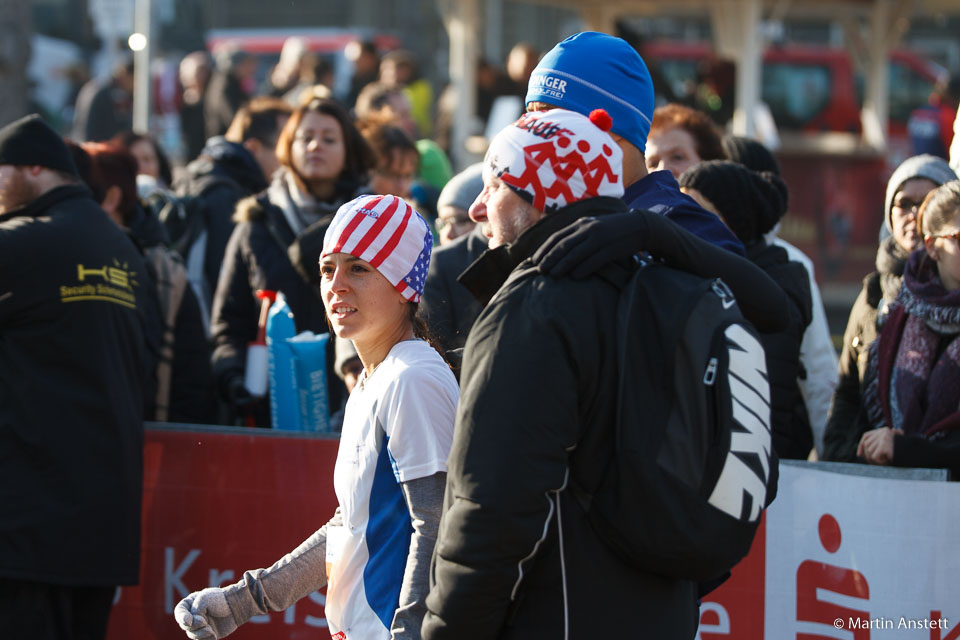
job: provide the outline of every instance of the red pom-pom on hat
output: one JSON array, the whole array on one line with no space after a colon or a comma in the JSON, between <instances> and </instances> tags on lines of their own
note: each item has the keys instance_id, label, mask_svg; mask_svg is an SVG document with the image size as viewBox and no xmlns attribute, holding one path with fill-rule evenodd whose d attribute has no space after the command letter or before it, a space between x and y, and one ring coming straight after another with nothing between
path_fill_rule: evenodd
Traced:
<instances>
[{"instance_id":1,"label":"red pom-pom on hat","mask_svg":"<svg viewBox=\"0 0 960 640\"><path fill-rule=\"evenodd\" d=\"M612 117L603 109L595 109L588 116L589 120L596 126L603 131L608 132L612 126Z\"/></svg>"}]
</instances>

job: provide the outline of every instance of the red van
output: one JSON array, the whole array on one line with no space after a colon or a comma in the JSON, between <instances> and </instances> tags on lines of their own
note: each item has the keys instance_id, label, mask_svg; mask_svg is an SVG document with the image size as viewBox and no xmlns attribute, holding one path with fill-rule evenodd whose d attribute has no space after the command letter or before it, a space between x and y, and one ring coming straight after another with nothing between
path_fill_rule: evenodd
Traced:
<instances>
[{"instance_id":1,"label":"red van","mask_svg":"<svg viewBox=\"0 0 960 640\"><path fill-rule=\"evenodd\" d=\"M886 180L895 166L910 153L905 124L912 110L924 104L938 79L947 73L943 68L908 51L899 50L890 54L889 141L885 154L856 152L840 153L814 147L782 148L777 152L783 177L790 189L790 209L779 235L803 250L813 260L819 282L846 285L837 290L857 292L862 275L874 269L878 229L882 223L883 197ZM790 45L769 47L764 56L761 95L769 107L780 131L797 133L840 132L861 133L860 111L864 93L864 79L856 72L846 49ZM728 64L703 65L715 58L709 44L664 42L647 44L641 51L657 82L668 86L674 95L669 97L701 108L705 103L719 113L732 113L734 72ZM697 72L712 66L713 84L702 83ZM840 307L846 310L852 300L844 298Z\"/></svg>"},{"instance_id":2,"label":"red van","mask_svg":"<svg viewBox=\"0 0 960 640\"><path fill-rule=\"evenodd\" d=\"M844 48L790 45L768 47L764 57L761 98L769 107L779 129L786 131L831 132L859 133L861 129L860 110L863 102L864 80L861 74L856 73L848 52ZM906 122L911 112L925 103L936 82L948 73L944 68L907 50L898 50L891 53L889 113L891 138L906 137ZM691 103L699 81L698 70L702 62L713 57L712 47L706 43L653 42L644 46L641 52L648 65L658 70L679 101ZM732 99L732 84L727 98Z\"/></svg>"}]
</instances>

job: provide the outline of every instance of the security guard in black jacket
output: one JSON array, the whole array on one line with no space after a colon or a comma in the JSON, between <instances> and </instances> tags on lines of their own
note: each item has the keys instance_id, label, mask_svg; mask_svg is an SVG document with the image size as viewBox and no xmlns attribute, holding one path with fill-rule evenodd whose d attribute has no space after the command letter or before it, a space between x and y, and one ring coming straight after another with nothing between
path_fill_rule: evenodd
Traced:
<instances>
[{"instance_id":1,"label":"security guard in black jacket","mask_svg":"<svg viewBox=\"0 0 960 640\"><path fill-rule=\"evenodd\" d=\"M93 200L79 180L70 154L60 137L35 114L0 128L0 506L0 627L5 637L57 638L72 637L104 638L116 586L138 583L141 511L144 385L151 361L146 347L143 308L147 277L144 262L136 247Z\"/></svg>"}]
</instances>

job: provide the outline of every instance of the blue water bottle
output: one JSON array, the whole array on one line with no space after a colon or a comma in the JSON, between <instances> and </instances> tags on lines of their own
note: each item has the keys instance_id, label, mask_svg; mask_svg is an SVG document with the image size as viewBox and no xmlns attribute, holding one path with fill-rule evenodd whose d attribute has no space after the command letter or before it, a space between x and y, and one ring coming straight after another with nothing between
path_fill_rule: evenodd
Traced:
<instances>
[{"instance_id":1,"label":"blue water bottle","mask_svg":"<svg viewBox=\"0 0 960 640\"><path fill-rule=\"evenodd\" d=\"M266 328L266 339L268 354L269 387L271 422L273 428L287 430L302 430L298 393L296 385L295 363L292 350L287 341L296 334L294 318L282 292L278 292L274 303L269 311Z\"/></svg>"}]
</instances>

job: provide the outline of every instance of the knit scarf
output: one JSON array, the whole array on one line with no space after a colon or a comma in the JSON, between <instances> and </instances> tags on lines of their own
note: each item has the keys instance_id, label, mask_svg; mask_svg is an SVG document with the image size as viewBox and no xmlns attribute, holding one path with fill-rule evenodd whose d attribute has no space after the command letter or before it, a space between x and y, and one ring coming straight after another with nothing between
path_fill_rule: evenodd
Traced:
<instances>
[{"instance_id":1,"label":"knit scarf","mask_svg":"<svg viewBox=\"0 0 960 640\"><path fill-rule=\"evenodd\" d=\"M929 437L960 428L960 318L960 290L946 291L941 283L934 263L922 248L910 256L906 265L902 287L878 338L870 347L864 401L868 417L875 428L886 426Z\"/></svg>"},{"instance_id":2,"label":"knit scarf","mask_svg":"<svg viewBox=\"0 0 960 640\"><path fill-rule=\"evenodd\" d=\"M270 202L279 207L282 211L287 222L295 235L299 235L307 227L320 220L329 213L334 213L343 202L341 198L331 203L319 201L300 189L291 172L285 167L281 167L274 175L267 192Z\"/></svg>"}]
</instances>

